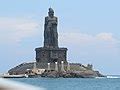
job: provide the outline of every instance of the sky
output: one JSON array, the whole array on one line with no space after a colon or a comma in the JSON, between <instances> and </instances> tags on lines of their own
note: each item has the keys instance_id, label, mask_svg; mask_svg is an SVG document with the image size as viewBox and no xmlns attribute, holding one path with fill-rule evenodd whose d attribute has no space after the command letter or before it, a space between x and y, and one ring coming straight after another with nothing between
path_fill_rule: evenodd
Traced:
<instances>
[{"instance_id":1,"label":"sky","mask_svg":"<svg viewBox=\"0 0 120 90\"><path fill-rule=\"evenodd\" d=\"M67 47L68 51L67 58L69 62L76 63L88 64L93 64L95 70L99 70L101 73L106 74L115 74L113 75L120 74L120 34L120 0L0 0L0 58L1 56L0 63L0 73L6 72L11 68L15 67L15 66L25 62L31 62L35 61L35 48L44 46L43 45L43 41L44 21L45 16L47 16L48 8L51 7L53 8L55 12L55 16L57 16L59 20L58 24L59 42L59 47Z\"/></svg>"}]
</instances>

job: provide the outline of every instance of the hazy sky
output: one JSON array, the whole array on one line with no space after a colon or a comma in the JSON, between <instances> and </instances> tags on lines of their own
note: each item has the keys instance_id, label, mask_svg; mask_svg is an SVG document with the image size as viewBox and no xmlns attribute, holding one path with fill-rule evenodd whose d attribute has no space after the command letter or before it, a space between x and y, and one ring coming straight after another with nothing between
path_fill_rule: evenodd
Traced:
<instances>
[{"instance_id":1,"label":"hazy sky","mask_svg":"<svg viewBox=\"0 0 120 90\"><path fill-rule=\"evenodd\" d=\"M59 45L62 47L67 47L68 49L68 61L73 62L78 62L83 64L87 64L88 63L93 64L95 69L100 71L104 74L120 74L120 0L0 0L0 59L0 72L6 72L11 68L21 63L26 62L30 62L34 60L35 60L35 53L34 48L43 46L43 33L44 17L47 15L48 9L50 6L55 10L55 14L59 19L58 31L59 33Z\"/></svg>"}]
</instances>

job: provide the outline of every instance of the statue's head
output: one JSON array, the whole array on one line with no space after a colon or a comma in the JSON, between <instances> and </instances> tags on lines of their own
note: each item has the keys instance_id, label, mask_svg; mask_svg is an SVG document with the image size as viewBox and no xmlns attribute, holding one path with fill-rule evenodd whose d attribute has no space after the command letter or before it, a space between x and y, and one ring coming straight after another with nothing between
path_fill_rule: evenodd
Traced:
<instances>
[{"instance_id":1,"label":"statue's head","mask_svg":"<svg viewBox=\"0 0 120 90\"><path fill-rule=\"evenodd\" d=\"M51 17L55 16L54 15L54 10L51 8L49 8L48 16L49 15Z\"/></svg>"}]
</instances>

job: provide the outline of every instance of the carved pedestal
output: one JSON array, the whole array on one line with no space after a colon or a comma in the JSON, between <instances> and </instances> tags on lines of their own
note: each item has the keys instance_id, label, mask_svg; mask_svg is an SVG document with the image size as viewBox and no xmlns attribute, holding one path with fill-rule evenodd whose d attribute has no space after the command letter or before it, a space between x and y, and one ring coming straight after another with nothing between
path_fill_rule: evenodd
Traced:
<instances>
[{"instance_id":1,"label":"carved pedestal","mask_svg":"<svg viewBox=\"0 0 120 90\"><path fill-rule=\"evenodd\" d=\"M64 63L67 63L67 59L66 61L67 57L67 48L51 48L39 47L41 48L37 48L35 49L36 53L36 61L40 63L53 63L58 62L58 64L62 62L60 61L64 61Z\"/></svg>"}]
</instances>

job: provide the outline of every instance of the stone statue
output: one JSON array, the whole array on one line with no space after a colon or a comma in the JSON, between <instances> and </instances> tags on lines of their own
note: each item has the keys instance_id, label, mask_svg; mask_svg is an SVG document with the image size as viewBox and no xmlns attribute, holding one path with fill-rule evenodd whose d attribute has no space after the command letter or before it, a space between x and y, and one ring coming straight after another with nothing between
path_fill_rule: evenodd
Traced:
<instances>
[{"instance_id":1,"label":"stone statue","mask_svg":"<svg viewBox=\"0 0 120 90\"><path fill-rule=\"evenodd\" d=\"M54 16L54 10L51 8L49 8L48 16L46 17L45 18L44 32L44 47L49 48L58 48L58 39L57 26L58 22L57 17Z\"/></svg>"},{"instance_id":2,"label":"stone statue","mask_svg":"<svg viewBox=\"0 0 120 90\"><path fill-rule=\"evenodd\" d=\"M67 48L60 48L58 44L58 36L57 29L58 21L57 17L54 16L54 10L51 8L49 8L48 16L45 17L44 32L44 45L45 46L41 47L35 49L36 53L36 61L41 63L45 63L46 66L47 64L49 65L45 67L48 68L49 71L49 66L56 65L55 64L56 61L58 64L58 70L60 70L60 67L61 61L64 61L64 64L67 64ZM51 67L51 70L53 67L55 66ZM50 62L50 65L49 64Z\"/></svg>"}]
</instances>

